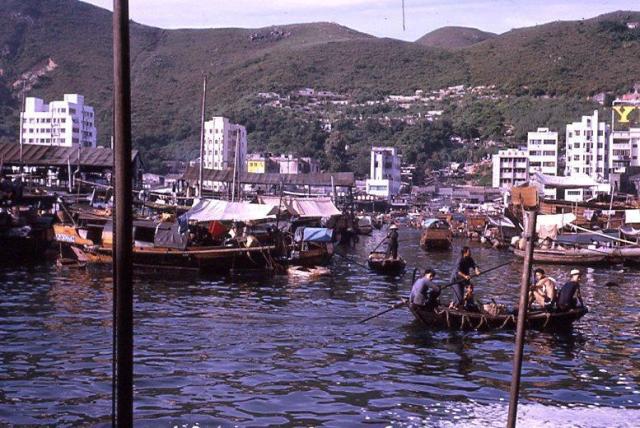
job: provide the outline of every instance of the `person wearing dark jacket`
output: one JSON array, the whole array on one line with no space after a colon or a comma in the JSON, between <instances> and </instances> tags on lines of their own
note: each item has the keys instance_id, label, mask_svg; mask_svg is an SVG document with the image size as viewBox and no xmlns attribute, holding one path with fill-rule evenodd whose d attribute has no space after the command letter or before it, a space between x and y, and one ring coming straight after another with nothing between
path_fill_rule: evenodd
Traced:
<instances>
[{"instance_id":1,"label":"person wearing dark jacket","mask_svg":"<svg viewBox=\"0 0 640 428\"><path fill-rule=\"evenodd\" d=\"M388 241L387 248L387 252L386 254L387 258L391 258L396 259L398 258L398 234L397 230L398 228L394 223L389 227L390 231L387 237Z\"/></svg>"},{"instance_id":2,"label":"person wearing dark jacket","mask_svg":"<svg viewBox=\"0 0 640 428\"><path fill-rule=\"evenodd\" d=\"M477 275L480 275L480 270L471 256L471 252L469 247L466 246L461 249L461 257L458 262L455 270L450 281L455 283L453 286L454 299L450 305L450 307L456 308L465 307L467 302L465 301L473 297L473 286L470 282L472 271Z\"/></svg>"},{"instance_id":3,"label":"person wearing dark jacket","mask_svg":"<svg viewBox=\"0 0 640 428\"><path fill-rule=\"evenodd\" d=\"M578 307L578 302L582 308L584 305L580 290L580 282L582 275L579 269L573 269L570 273L570 280L563 285L558 294L557 299L557 308L561 311L566 311Z\"/></svg>"}]
</instances>

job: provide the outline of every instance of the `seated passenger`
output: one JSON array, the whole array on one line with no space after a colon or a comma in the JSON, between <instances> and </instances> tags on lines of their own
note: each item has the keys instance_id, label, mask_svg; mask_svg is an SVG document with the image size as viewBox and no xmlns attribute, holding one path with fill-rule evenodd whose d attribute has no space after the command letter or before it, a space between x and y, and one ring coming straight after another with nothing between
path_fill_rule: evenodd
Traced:
<instances>
[{"instance_id":1,"label":"seated passenger","mask_svg":"<svg viewBox=\"0 0 640 428\"><path fill-rule=\"evenodd\" d=\"M536 283L531 286L529 294L529 305L530 307L535 303L542 308L550 309L555 301L557 292L556 287L556 281L552 278L546 275L543 269L537 268L534 273Z\"/></svg>"},{"instance_id":2,"label":"seated passenger","mask_svg":"<svg viewBox=\"0 0 640 428\"><path fill-rule=\"evenodd\" d=\"M418 306L433 309L439 305L440 286L433 283L436 274L434 270L430 269L426 269L423 276L417 280L413 284L410 296L410 304Z\"/></svg>"}]
</instances>

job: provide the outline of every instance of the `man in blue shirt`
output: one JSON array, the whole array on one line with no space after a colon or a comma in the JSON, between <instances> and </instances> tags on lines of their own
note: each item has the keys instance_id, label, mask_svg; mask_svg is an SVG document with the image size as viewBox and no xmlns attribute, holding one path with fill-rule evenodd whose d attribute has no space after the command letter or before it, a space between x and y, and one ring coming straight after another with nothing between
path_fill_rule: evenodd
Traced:
<instances>
[{"instance_id":1,"label":"man in blue shirt","mask_svg":"<svg viewBox=\"0 0 640 428\"><path fill-rule=\"evenodd\" d=\"M410 296L410 304L418 306L433 309L439 305L440 286L433 283L433 279L435 278L435 271L431 269L426 269L423 276L417 280L413 284Z\"/></svg>"}]
</instances>

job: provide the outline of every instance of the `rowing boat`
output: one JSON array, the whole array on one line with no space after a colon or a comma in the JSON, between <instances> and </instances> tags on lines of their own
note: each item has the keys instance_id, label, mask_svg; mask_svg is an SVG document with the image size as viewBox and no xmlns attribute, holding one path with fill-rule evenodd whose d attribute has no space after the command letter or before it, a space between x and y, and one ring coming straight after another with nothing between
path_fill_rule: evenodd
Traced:
<instances>
[{"instance_id":1,"label":"rowing boat","mask_svg":"<svg viewBox=\"0 0 640 428\"><path fill-rule=\"evenodd\" d=\"M517 315L507 314L491 315L485 312L472 312L440 306L432 309L415 305L408 304L410 310L417 320L427 327L440 329L463 330L484 330L515 329L517 325ZM533 311L528 312L526 323L526 329L545 330L561 330L569 327L589 311L586 307L559 312Z\"/></svg>"},{"instance_id":2,"label":"rowing boat","mask_svg":"<svg viewBox=\"0 0 640 428\"><path fill-rule=\"evenodd\" d=\"M374 272L386 275L396 275L400 273L405 269L406 263L404 259L400 257L395 259L388 257L385 252L375 251L368 256L368 266Z\"/></svg>"},{"instance_id":3,"label":"rowing boat","mask_svg":"<svg viewBox=\"0 0 640 428\"><path fill-rule=\"evenodd\" d=\"M598 250L583 248L557 249L547 249L535 248L533 256L534 262L537 263L551 264L588 265L600 264L612 261L613 252L606 249L598 249ZM513 251L516 256L524 259L525 251L515 248Z\"/></svg>"}]
</instances>

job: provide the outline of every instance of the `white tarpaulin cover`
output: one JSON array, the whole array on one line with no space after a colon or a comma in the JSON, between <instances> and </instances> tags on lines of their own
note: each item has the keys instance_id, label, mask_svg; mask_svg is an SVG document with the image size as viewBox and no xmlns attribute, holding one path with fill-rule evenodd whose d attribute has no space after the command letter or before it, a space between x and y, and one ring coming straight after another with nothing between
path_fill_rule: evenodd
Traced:
<instances>
[{"instance_id":1,"label":"white tarpaulin cover","mask_svg":"<svg viewBox=\"0 0 640 428\"><path fill-rule=\"evenodd\" d=\"M541 227L555 226L559 229L561 229L568 224L573 222L576 220L576 216L572 213L567 213L563 214L539 215L538 214L536 222L536 230L539 231Z\"/></svg>"},{"instance_id":2,"label":"white tarpaulin cover","mask_svg":"<svg viewBox=\"0 0 640 428\"><path fill-rule=\"evenodd\" d=\"M282 197L282 208L286 208L290 214L300 217L313 218L326 218L343 214L334 205L330 198L308 198ZM261 196L260 199L261 202L275 205L277 208L280 201L280 197Z\"/></svg>"},{"instance_id":3,"label":"white tarpaulin cover","mask_svg":"<svg viewBox=\"0 0 640 428\"><path fill-rule=\"evenodd\" d=\"M532 175L531 180L542 184L547 188L573 189L580 188L589 188L599 186L599 183L591 177L585 174L576 174L569 176L557 176L547 175L537 172Z\"/></svg>"},{"instance_id":4,"label":"white tarpaulin cover","mask_svg":"<svg viewBox=\"0 0 640 428\"><path fill-rule=\"evenodd\" d=\"M191 221L203 222L216 221L241 221L245 222L262 220L275 218L278 209L277 206L266 204L254 204L243 202L233 202L211 199L205 199L195 203L193 207L182 216Z\"/></svg>"},{"instance_id":5,"label":"white tarpaulin cover","mask_svg":"<svg viewBox=\"0 0 640 428\"><path fill-rule=\"evenodd\" d=\"M636 223L640 223L640 209L635 209L633 210L625 210L625 223L627 224Z\"/></svg>"}]
</instances>

